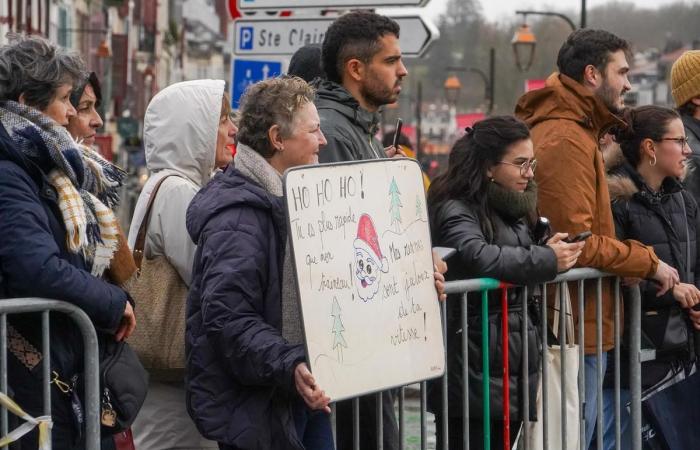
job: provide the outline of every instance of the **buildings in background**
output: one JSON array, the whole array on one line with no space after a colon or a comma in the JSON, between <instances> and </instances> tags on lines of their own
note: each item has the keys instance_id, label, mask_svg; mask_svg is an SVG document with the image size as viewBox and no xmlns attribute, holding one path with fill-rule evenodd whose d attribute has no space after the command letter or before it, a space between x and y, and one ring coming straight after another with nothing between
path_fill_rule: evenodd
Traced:
<instances>
[{"instance_id":1,"label":"buildings in background","mask_svg":"<svg viewBox=\"0 0 700 450\"><path fill-rule=\"evenodd\" d=\"M133 147L139 145L140 127L147 103L163 87L179 81L200 78L229 79L230 46L227 41L230 20L226 0L0 0L0 44L7 42L7 34L11 32L41 35L62 46L79 52L84 58L90 70L95 71L101 79L104 99L103 113L106 119L105 136L100 141L106 153L116 151L125 143ZM111 136L119 136L118 142L111 142Z\"/></svg>"}]
</instances>

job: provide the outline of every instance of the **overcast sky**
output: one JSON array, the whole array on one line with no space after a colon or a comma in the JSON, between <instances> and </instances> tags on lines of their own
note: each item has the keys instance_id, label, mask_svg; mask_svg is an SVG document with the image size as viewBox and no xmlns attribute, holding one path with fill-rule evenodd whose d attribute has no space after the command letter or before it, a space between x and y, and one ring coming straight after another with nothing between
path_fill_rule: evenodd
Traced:
<instances>
[{"instance_id":1,"label":"overcast sky","mask_svg":"<svg viewBox=\"0 0 700 450\"><path fill-rule=\"evenodd\" d=\"M497 21L501 20L510 21L515 17L514 12L516 10L535 9L553 11L570 10L574 9L578 12L581 4L581 0L489 0L485 1L481 0L481 4L483 13L489 21ZM445 10L448 0L432 0L423 9L426 16L436 18ZM661 5L676 3L681 0L634 0L633 2L637 8L655 8ZM611 0L587 0L588 8L612 2ZM389 13L397 10L393 9L384 9L385 13ZM682 0L685 3L692 3L693 0Z\"/></svg>"}]
</instances>

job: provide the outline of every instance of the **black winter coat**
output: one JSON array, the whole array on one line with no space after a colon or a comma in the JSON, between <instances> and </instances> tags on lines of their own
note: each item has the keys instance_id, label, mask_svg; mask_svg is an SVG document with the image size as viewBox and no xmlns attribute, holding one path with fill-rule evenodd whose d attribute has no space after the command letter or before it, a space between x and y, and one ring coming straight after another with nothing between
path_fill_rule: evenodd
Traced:
<instances>
[{"instance_id":1,"label":"black winter coat","mask_svg":"<svg viewBox=\"0 0 700 450\"><path fill-rule=\"evenodd\" d=\"M608 182L617 235L619 239L634 239L652 247L659 258L678 270L682 282L694 284L700 287L700 273L696 272L700 252L697 247L700 243L697 234L700 230L700 217L697 204L690 193L685 190L680 182L672 178L664 179L660 195L653 195L636 170L627 163L624 164L611 172ZM657 285L649 281L641 281L640 288L642 303L642 332L654 341L662 341L668 317L671 313L686 315L682 310L670 291L661 297L657 297ZM688 352L692 346L692 330L689 325L686 331L687 345L681 351L668 353L663 349L657 349L657 357L660 361L645 363L643 370L643 385L650 386L661 379L669 369L669 360L689 358ZM687 247L688 241L690 246L690 257L689 278L687 274ZM686 222L689 235L689 242L686 234Z\"/></svg>"},{"instance_id":2,"label":"black winter coat","mask_svg":"<svg viewBox=\"0 0 700 450\"><path fill-rule=\"evenodd\" d=\"M286 241L286 222L282 198L270 194L230 165L224 173L220 173L194 197L187 212L187 227L191 237L198 245L193 264L193 275L187 305L186 336L186 371L187 407L199 430L205 437L235 448L246 449L299 449L303 446L296 437L292 416L292 402L300 398L295 389L293 371L296 365L306 359L302 345L289 345L281 335L282 312L281 287L283 261Z\"/></svg>"},{"instance_id":3,"label":"black winter coat","mask_svg":"<svg viewBox=\"0 0 700 450\"><path fill-rule=\"evenodd\" d=\"M127 296L125 291L101 279L92 276L82 255L69 252L66 246L66 231L58 205L56 192L46 179L53 166L46 157L38 156L30 160L17 149L4 127L0 124L0 298L39 297L66 301L82 309L90 318L98 331L98 336L104 338L101 332L113 333L119 325L126 306ZM50 317L51 367L63 381L69 382L73 376L82 373L84 354L82 336L75 323L64 314L52 313ZM31 416L43 415L41 372L41 363L31 372L8 350L8 379L14 391L16 400ZM70 399L52 386L52 412L54 423L53 442L69 442L75 437ZM36 348L41 352L41 317L37 314L10 315L9 323ZM34 149L37 155L42 155L41 149Z\"/></svg>"},{"instance_id":4,"label":"black winter coat","mask_svg":"<svg viewBox=\"0 0 700 450\"><path fill-rule=\"evenodd\" d=\"M557 274L557 262L555 254L549 247L533 245L528 227L524 220L512 221L495 214L491 218L494 234L490 241L485 236L475 207L456 200L449 200L431 208L431 228L433 245L456 248L457 252L448 262L447 280L482 278L492 278L518 285L541 283L555 278ZM530 417L535 418L535 400L539 377L541 339L537 326L538 316L534 310L528 311L526 324L522 323L521 289L509 289L509 328L510 408L511 420L522 420L521 360L522 352L521 329L526 325L528 336L528 358ZM461 308L462 304L461 295L450 295L447 301L447 344L450 415L461 416L463 375ZM480 291L468 294L469 362L469 404L471 417L482 417L482 347ZM489 344L491 416L501 419L503 410L503 395L500 291L490 291L489 296ZM432 382L429 402L432 412L439 411L440 399L440 382Z\"/></svg>"}]
</instances>

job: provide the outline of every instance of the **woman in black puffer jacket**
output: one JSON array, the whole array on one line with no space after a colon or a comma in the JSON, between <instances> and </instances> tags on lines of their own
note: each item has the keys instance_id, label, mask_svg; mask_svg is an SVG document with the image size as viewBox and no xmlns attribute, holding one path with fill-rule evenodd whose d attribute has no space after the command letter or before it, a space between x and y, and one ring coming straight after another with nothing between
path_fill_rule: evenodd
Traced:
<instances>
[{"instance_id":1,"label":"woman in black puffer jacket","mask_svg":"<svg viewBox=\"0 0 700 450\"><path fill-rule=\"evenodd\" d=\"M447 172L434 180L428 194L433 245L457 248L457 254L449 260L448 280L488 277L519 285L539 283L551 280L561 271L573 267L580 253L583 243L569 244L562 241L566 234L557 234L544 246L533 245L527 218L535 215L537 194L533 179L535 166L533 147L527 126L515 118L505 116L486 119L480 122L455 144L451 153ZM521 360L522 353L521 328L528 327L528 348L529 396L534 400L538 382L540 337L536 327L534 311L527 315L527 323L523 323L519 289L510 289L509 294L510 428L516 430L523 418L521 410ZM463 438L462 399L463 374L461 311L461 295L454 295L447 302L447 343L449 391L449 448L461 448ZM479 293L472 293L468 301L469 339L469 366L470 448L483 449L481 338ZM503 389L500 331L500 291L492 291L489 296L490 360L491 437L493 448L503 448L502 437ZM429 408L436 416L437 430L442 429L440 381L431 383L429 390ZM530 416L534 416L534 404L532 400ZM438 449L443 444L438 433ZM517 430L511 433L511 442L515 438Z\"/></svg>"},{"instance_id":2,"label":"woman in black puffer jacket","mask_svg":"<svg viewBox=\"0 0 700 450\"><path fill-rule=\"evenodd\" d=\"M645 106L627 110L624 118L630 127L614 131L614 137L619 144L624 157L618 166L611 169L608 180L617 235L621 239L634 239L653 247L658 256L678 270L681 282L663 296L657 296L657 286L649 281L640 281L642 301L642 331L647 342L642 345L653 345L656 350L656 360L645 362L642 367L642 383L645 388L652 387L690 363L694 358L692 323L700 329L700 313L692 309L700 300L700 274L696 270L699 253L697 234L700 230L697 203L679 180L682 176L691 151L687 144L682 120L674 110L656 106ZM667 331L668 322L681 324L672 334Z\"/></svg>"}]
</instances>

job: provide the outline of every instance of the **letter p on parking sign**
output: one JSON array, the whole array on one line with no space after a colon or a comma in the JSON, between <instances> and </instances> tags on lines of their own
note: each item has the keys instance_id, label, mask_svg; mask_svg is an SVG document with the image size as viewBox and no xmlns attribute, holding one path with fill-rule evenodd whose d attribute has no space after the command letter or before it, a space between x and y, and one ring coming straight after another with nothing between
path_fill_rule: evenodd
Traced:
<instances>
[{"instance_id":1,"label":"letter p on parking sign","mask_svg":"<svg viewBox=\"0 0 700 450\"><path fill-rule=\"evenodd\" d=\"M239 48L242 50L253 50L253 46L254 28L252 27L241 27L239 35L239 41L240 39Z\"/></svg>"}]
</instances>

